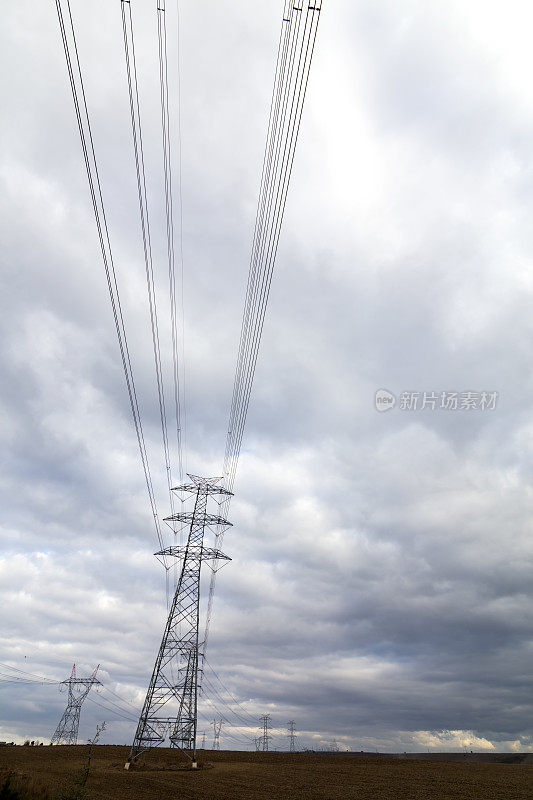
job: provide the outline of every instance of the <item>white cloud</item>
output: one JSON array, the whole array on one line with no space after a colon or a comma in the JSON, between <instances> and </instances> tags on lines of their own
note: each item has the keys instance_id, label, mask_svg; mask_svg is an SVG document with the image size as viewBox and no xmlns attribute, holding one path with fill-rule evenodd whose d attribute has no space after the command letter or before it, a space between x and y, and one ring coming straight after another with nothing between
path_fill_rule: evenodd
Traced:
<instances>
[{"instance_id":1,"label":"white cloud","mask_svg":"<svg viewBox=\"0 0 533 800\"><path fill-rule=\"evenodd\" d=\"M491 742L477 736L472 731L456 730L444 730L442 731L418 731L413 733L413 741L423 747L428 747L437 748L443 750L461 750L465 749L480 750L494 750L494 744Z\"/></svg>"}]
</instances>

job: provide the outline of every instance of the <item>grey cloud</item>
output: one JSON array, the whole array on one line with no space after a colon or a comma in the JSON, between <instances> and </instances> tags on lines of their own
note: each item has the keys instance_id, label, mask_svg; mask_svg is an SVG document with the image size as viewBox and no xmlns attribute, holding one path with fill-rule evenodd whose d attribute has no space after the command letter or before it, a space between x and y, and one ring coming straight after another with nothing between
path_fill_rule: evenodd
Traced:
<instances>
[{"instance_id":1,"label":"grey cloud","mask_svg":"<svg viewBox=\"0 0 533 800\"><path fill-rule=\"evenodd\" d=\"M239 701L248 723L267 710L279 730L293 717L307 746L337 737L348 748L412 749L486 739L497 748L532 747L529 654L531 643L530 445L531 337L529 111L505 82L505 62L475 41L453 2L432 13L422 5L325 3L261 350L225 549L235 560L219 574L208 659ZM141 704L165 618L163 570L151 556L156 546L120 365L57 28L51 8L31 9L24 3L10 9L0 36L11 79L4 82L1 177L2 272L1 371L2 606L9 609L0 642L0 661L63 680L74 660L88 671L100 660L106 684L137 707ZM211 3L182 6L182 123L189 470L214 475L220 472L271 85L280 12L260 4L240 9ZM118 4L73 5L126 320L161 517L167 510L134 181ZM145 138L163 340L168 339L154 20L136 3ZM1 685L2 737L50 736L65 702L56 687ZM394 391L497 390L501 398L495 412L375 412L374 391L381 387ZM87 700L82 719L83 736L112 712ZM114 716L105 740L128 742L135 722ZM204 723L220 700L207 687L201 702ZM256 730L234 731L242 745Z\"/></svg>"}]
</instances>

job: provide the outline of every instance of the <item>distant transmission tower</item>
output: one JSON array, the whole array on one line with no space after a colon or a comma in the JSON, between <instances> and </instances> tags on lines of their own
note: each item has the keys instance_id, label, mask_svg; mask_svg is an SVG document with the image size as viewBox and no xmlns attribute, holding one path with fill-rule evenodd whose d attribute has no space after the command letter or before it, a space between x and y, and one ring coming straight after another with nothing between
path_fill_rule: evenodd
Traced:
<instances>
[{"instance_id":1,"label":"distant transmission tower","mask_svg":"<svg viewBox=\"0 0 533 800\"><path fill-rule=\"evenodd\" d=\"M262 736L260 737L261 743L261 748L263 752L267 752L269 749L269 741L272 737L269 735L270 721L271 718L270 715L262 715L260 719L262 723Z\"/></svg>"},{"instance_id":2,"label":"distant transmission tower","mask_svg":"<svg viewBox=\"0 0 533 800\"><path fill-rule=\"evenodd\" d=\"M204 750L205 750L206 736L205 730L202 735L202 742L201 749Z\"/></svg>"},{"instance_id":3,"label":"distant transmission tower","mask_svg":"<svg viewBox=\"0 0 533 800\"><path fill-rule=\"evenodd\" d=\"M218 720L213 720L213 729L214 733L213 742L213 750L220 750L220 735L221 729L223 722L222 720L216 721Z\"/></svg>"},{"instance_id":4,"label":"distant transmission tower","mask_svg":"<svg viewBox=\"0 0 533 800\"><path fill-rule=\"evenodd\" d=\"M292 720L287 723L288 727L289 748L289 752L294 753L295 751L295 742L296 738L295 727L295 722Z\"/></svg>"},{"instance_id":5,"label":"distant transmission tower","mask_svg":"<svg viewBox=\"0 0 533 800\"><path fill-rule=\"evenodd\" d=\"M68 686L68 698L67 707L61 718L51 739L51 745L60 744L77 744L77 740L81 707L92 686L95 685L102 685L100 681L96 679L96 675L99 668L99 664L95 669L89 678L80 678L76 677L76 669L74 663L70 678L62 682L60 686Z\"/></svg>"},{"instance_id":6,"label":"distant transmission tower","mask_svg":"<svg viewBox=\"0 0 533 800\"><path fill-rule=\"evenodd\" d=\"M172 747L180 748L192 761L192 766L196 768L197 705L199 661L203 654L203 642L199 641L200 574L203 561L231 560L217 549L204 547L204 531L215 528L220 532L231 525L224 518L207 513L207 502L210 495L232 496L230 491L216 485L222 478L203 478L188 474L191 483L174 488L174 492L189 492L195 496L194 512L181 512L165 519L177 534L184 524L190 528L185 546L172 546L160 551L155 555L167 555L181 559L181 571L147 693L126 767L147 749L162 744L168 735Z\"/></svg>"}]
</instances>

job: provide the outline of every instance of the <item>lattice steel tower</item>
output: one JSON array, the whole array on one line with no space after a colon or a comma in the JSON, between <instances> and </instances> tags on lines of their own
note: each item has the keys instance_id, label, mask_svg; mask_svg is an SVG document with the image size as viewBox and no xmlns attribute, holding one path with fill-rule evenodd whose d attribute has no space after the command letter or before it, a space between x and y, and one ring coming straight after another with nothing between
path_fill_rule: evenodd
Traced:
<instances>
[{"instance_id":1,"label":"lattice steel tower","mask_svg":"<svg viewBox=\"0 0 533 800\"><path fill-rule=\"evenodd\" d=\"M194 512L180 512L165 519L176 534L184 524L188 526L187 543L183 546L172 546L158 552L157 557L166 555L182 559L181 570L149 686L126 768L143 752L150 748L164 743L169 737L171 746L180 748L192 761L192 767L196 766L197 707L199 662L203 652L203 643L199 639L200 581L201 566L204 561L231 560L217 549L204 547L205 529L220 532L231 524L221 517L207 513L208 496L220 495L231 496L231 492L216 485L222 478L203 478L188 474L191 483L174 488L174 492L188 492L195 495Z\"/></svg>"},{"instance_id":2,"label":"lattice steel tower","mask_svg":"<svg viewBox=\"0 0 533 800\"><path fill-rule=\"evenodd\" d=\"M272 738L269 733L271 716L267 714L261 716L262 728L262 736L260 737L261 747L262 751L268 752L269 748L269 740Z\"/></svg>"},{"instance_id":3,"label":"lattice steel tower","mask_svg":"<svg viewBox=\"0 0 533 800\"><path fill-rule=\"evenodd\" d=\"M213 729L214 733L213 740L213 750L220 750L220 734L223 722L223 720L218 720L214 719L212 725L213 723Z\"/></svg>"},{"instance_id":4,"label":"lattice steel tower","mask_svg":"<svg viewBox=\"0 0 533 800\"><path fill-rule=\"evenodd\" d=\"M100 681L96 679L96 675L99 668L99 664L95 669L89 678L80 678L76 677L76 669L74 663L70 678L62 682L60 686L68 686L68 698L67 707L61 718L53 735L50 744L77 744L77 740L81 707L92 686L97 685L102 685Z\"/></svg>"},{"instance_id":5,"label":"lattice steel tower","mask_svg":"<svg viewBox=\"0 0 533 800\"><path fill-rule=\"evenodd\" d=\"M288 732L289 744L289 752L294 753L295 751L295 742L297 734L295 732L295 723L292 719L287 723L289 734Z\"/></svg>"}]
</instances>

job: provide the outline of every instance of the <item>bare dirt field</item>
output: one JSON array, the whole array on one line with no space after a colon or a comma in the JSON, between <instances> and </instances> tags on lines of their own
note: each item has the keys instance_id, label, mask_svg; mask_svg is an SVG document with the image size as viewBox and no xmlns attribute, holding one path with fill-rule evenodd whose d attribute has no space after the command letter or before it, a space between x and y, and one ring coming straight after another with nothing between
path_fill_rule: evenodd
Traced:
<instances>
[{"instance_id":1,"label":"bare dirt field","mask_svg":"<svg viewBox=\"0 0 533 800\"><path fill-rule=\"evenodd\" d=\"M299 754L204 751L199 761L208 767L194 772L176 768L184 763L176 750L158 749L149 753L139 767L130 771L123 770L129 748L103 745L94 747L87 787L89 800L158 800L163 797L190 800L371 800L533 800L533 758L529 755L473 756L461 754L390 756L331 754ZM11 771L15 787L23 789L22 797L56 800L62 794L69 793L87 760L88 746L0 747L0 777Z\"/></svg>"}]
</instances>

